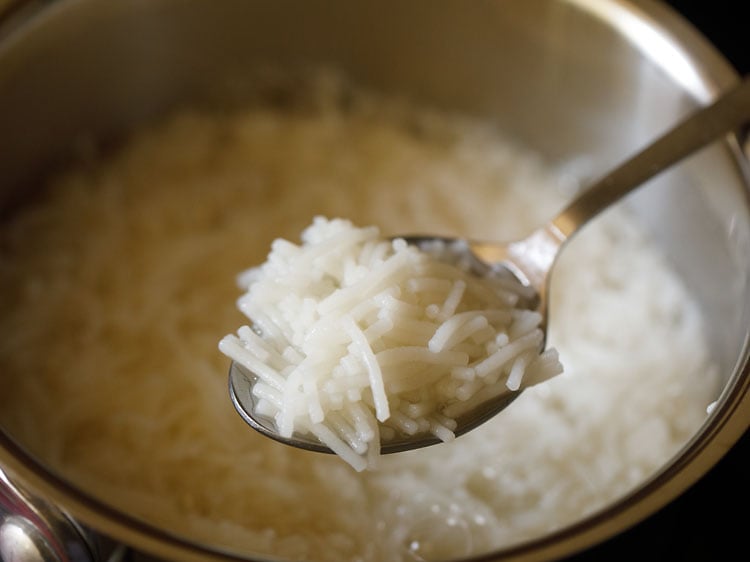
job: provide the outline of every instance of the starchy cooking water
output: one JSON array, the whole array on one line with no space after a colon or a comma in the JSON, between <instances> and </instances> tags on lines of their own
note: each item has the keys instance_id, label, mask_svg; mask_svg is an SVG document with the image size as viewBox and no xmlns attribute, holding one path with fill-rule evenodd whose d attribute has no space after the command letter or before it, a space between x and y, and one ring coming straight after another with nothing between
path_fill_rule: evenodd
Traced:
<instances>
[{"instance_id":1,"label":"starchy cooking water","mask_svg":"<svg viewBox=\"0 0 750 562\"><path fill-rule=\"evenodd\" d=\"M549 344L559 350L565 373L528 391L493 421L452 443L384 458L379 471L357 473L336 457L295 450L266 439L246 427L227 397L227 361L215 344L244 321L235 308L235 274L263 261L273 238L295 239L315 215L347 217L360 224L378 224L385 234L424 232L500 240L521 236L560 209L570 191L570 181L487 124L370 93L352 93L345 84L316 80L283 104L257 102L235 112L213 113L186 110L135 134L117 151L80 164L53 181L45 192L0 228L0 389L0 423L53 469L124 511L195 540L300 560L419 560L481 553L548 532L592 513L655 473L698 429L716 389L697 307L659 252L624 209L613 209L577 236L559 263L553 288Z\"/></svg>"}]
</instances>

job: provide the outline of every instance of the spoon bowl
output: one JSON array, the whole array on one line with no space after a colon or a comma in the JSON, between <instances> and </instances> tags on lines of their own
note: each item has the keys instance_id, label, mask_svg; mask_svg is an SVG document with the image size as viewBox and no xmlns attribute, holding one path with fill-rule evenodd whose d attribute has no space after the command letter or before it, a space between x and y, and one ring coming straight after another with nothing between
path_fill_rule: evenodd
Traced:
<instances>
[{"instance_id":1,"label":"spoon bowl","mask_svg":"<svg viewBox=\"0 0 750 562\"><path fill-rule=\"evenodd\" d=\"M283 437L277 430L273 419L255 412L256 399L252 391L257 376L235 361L231 361L229 378L229 394L235 408L245 422L251 427L263 435L281 443L310 451L325 453L334 453L331 449L324 445L315 437L311 435L295 433L292 437ZM458 425L454 433L458 437L480 426L510 404L519 396L521 391L508 391L494 397L487 397L468 413L456 419ZM440 439L429 433L421 433L411 436L398 433L392 440L381 442L381 454L397 453L443 443Z\"/></svg>"},{"instance_id":2,"label":"spoon bowl","mask_svg":"<svg viewBox=\"0 0 750 562\"><path fill-rule=\"evenodd\" d=\"M533 290L532 307L542 315L541 326L546 336L548 322L550 278L557 258L569 239L589 221L652 178L718 138L747 124L750 119L750 78L744 78L740 83L709 105L697 111L634 156L582 191L553 219L521 239L505 243L454 239L431 235L398 236L417 246L440 240L451 248L466 253L463 257L471 260L472 270L479 273L491 270L498 274L511 274L522 284ZM288 445L308 450L329 453L333 452L313 436L295 434L289 438L280 435L272 419L256 414L253 388L258 376L232 360L229 376L229 393L235 408L247 424L267 437ZM516 391L507 390L491 396L477 394L471 400L476 402L467 413L456 419L457 425L453 433L458 437L481 425L505 409L521 394L523 387ZM381 454L395 453L443 443L431 434L417 434L412 436L402 435L381 443Z\"/></svg>"}]
</instances>

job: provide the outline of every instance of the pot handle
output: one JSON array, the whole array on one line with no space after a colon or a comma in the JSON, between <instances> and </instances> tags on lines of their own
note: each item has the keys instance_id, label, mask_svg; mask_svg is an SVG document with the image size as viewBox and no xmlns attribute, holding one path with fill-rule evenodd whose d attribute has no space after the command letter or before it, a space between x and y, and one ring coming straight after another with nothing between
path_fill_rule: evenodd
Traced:
<instances>
[{"instance_id":1,"label":"pot handle","mask_svg":"<svg viewBox=\"0 0 750 562\"><path fill-rule=\"evenodd\" d=\"M95 537L60 510L45 501L33 497L12 481L0 467L0 561L27 562L97 562L98 550Z\"/></svg>"}]
</instances>

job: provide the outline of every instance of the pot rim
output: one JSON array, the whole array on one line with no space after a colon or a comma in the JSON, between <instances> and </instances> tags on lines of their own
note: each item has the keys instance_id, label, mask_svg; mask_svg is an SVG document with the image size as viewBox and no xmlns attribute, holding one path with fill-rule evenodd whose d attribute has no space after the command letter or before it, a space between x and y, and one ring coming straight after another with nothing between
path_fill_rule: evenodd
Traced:
<instances>
[{"instance_id":1,"label":"pot rim","mask_svg":"<svg viewBox=\"0 0 750 562\"><path fill-rule=\"evenodd\" d=\"M496 560L547 560L573 554L603 541L647 518L685 491L707 473L729 450L750 427L750 336L746 330L742 349L732 374L708 417L696 435L655 474L633 490L595 513L552 533L466 560L477 562ZM194 541L184 536L173 534L125 513L80 489L64 478L48 469L0 428L0 469L34 493L61 507L69 514L107 536L159 557L190 562L246 562L253 559L241 553ZM648 46L645 42L659 38L674 49L683 64L668 69L665 62L660 65L699 102L705 103L738 80L738 74L718 51L694 28L668 6L648 0L563 0L601 19L627 37L646 54ZM0 5L0 40L8 40L10 35L35 22L35 17L62 4L64 0L43 3L32 0L11 2ZM726 145L745 180L746 187L750 185L750 163L742 148L742 140L733 135L727 138ZM750 188L746 192L750 207Z\"/></svg>"}]
</instances>

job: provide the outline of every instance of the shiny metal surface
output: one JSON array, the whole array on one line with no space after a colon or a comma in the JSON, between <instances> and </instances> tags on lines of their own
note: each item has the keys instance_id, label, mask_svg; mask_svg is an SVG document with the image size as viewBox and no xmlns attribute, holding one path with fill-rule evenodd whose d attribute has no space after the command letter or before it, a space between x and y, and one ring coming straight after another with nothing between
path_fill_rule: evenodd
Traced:
<instances>
[{"instance_id":1,"label":"shiny metal surface","mask_svg":"<svg viewBox=\"0 0 750 562\"><path fill-rule=\"evenodd\" d=\"M41 498L30 494L13 482L4 472L0 469L0 562L93 562L99 559L100 551L95 543L95 536L84 529L56 506L50 504Z\"/></svg>"},{"instance_id":2,"label":"shiny metal surface","mask_svg":"<svg viewBox=\"0 0 750 562\"><path fill-rule=\"evenodd\" d=\"M49 546L39 529L29 520L19 516L9 516L0 525L0 560L12 562L62 562L62 560Z\"/></svg>"},{"instance_id":3,"label":"shiny metal surface","mask_svg":"<svg viewBox=\"0 0 750 562\"><path fill-rule=\"evenodd\" d=\"M245 422L253 429L268 438L289 446L319 453L331 454L335 453L311 434L294 434L290 437L285 437L279 433L273 419L256 413L256 398L251 389L258 380L257 375L239 363L232 361L229 372L229 396L236 410ZM506 408L520 395L520 391L507 390L480 404L476 410L455 419L458 425L453 432L458 437L478 427ZM430 433L419 433L414 435L400 435L388 441L381 442L380 454L393 454L440 444L444 442Z\"/></svg>"},{"instance_id":4,"label":"shiny metal surface","mask_svg":"<svg viewBox=\"0 0 750 562\"><path fill-rule=\"evenodd\" d=\"M404 93L435 105L487 117L520 141L584 179L596 177L737 80L736 73L710 45L659 2L604 0L477 0L468 10L465 2L328 1L278 2L171 0L126 0L119 2L61 0L36 3L20 17L0 20L0 204L3 214L33 194L35 182L90 138L115 139L130 128L184 104L214 105L240 102L246 90L242 80L259 62L298 67L317 62L334 63L366 86ZM750 213L748 209L747 162L732 138L674 169L628 202L658 239L701 304L724 381L713 410L699 434L654 477L608 509L549 536L490 555L487 559L544 560L577 552L626 529L678 496L720 459L750 424L750 379L748 331L750 324ZM252 559L252 553L229 553L149 526L72 486L40 464L10 434L0 429L0 464L28 489L98 530L161 558L183 561ZM732 281L717 289L716 278Z\"/></svg>"}]
</instances>

